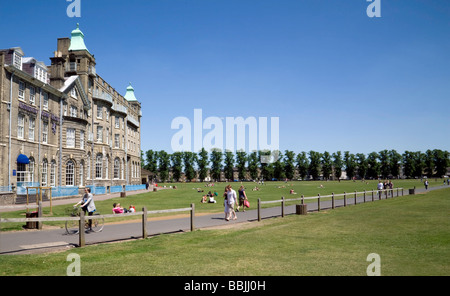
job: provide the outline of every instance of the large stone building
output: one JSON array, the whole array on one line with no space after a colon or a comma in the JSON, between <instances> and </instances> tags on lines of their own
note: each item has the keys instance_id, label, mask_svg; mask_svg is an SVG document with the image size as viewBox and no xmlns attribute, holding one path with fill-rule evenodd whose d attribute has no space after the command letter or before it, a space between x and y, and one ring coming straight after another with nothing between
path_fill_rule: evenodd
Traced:
<instances>
[{"instance_id":1,"label":"large stone building","mask_svg":"<svg viewBox=\"0 0 450 296\"><path fill-rule=\"evenodd\" d=\"M107 187L111 186L140 184L140 130L141 106L135 96L133 87L129 84L124 97L115 89L96 73L96 61L93 54L86 47L83 34L78 27L71 34L71 38L59 38L50 66L31 57L26 57L21 48L17 47L0 50L0 186L19 185L23 182L30 182L44 186L72 186L81 188L90 185Z\"/></svg>"}]
</instances>

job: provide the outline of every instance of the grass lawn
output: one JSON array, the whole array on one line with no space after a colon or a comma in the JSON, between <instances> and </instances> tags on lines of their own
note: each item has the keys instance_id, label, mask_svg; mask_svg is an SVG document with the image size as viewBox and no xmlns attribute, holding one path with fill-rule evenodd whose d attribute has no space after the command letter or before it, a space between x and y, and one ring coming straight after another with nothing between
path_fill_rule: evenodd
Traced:
<instances>
[{"instance_id":1,"label":"grass lawn","mask_svg":"<svg viewBox=\"0 0 450 296\"><path fill-rule=\"evenodd\" d=\"M381 275L450 275L450 221L447 216L450 205L450 189L442 189L423 194L401 197L300 216L293 215L283 218L275 218L239 225L233 228L201 230L186 233L161 235L142 240L93 246L56 253L33 255L0 255L0 275L66 275L67 255L73 252L81 255L81 275L231 275L365 275L369 264L366 260L368 253L378 253L381 259Z\"/></svg>"},{"instance_id":2,"label":"grass lawn","mask_svg":"<svg viewBox=\"0 0 450 296\"><path fill-rule=\"evenodd\" d=\"M196 213L216 213L223 212L223 200L222 195L227 184L231 184L236 191L240 188L241 182L235 182L227 183L224 182L220 183L215 183L215 187L205 187L205 183L176 183L177 189L170 189L133 195L128 194L126 198L115 198L103 201L96 201L95 203L98 211L103 214L110 214L111 212L113 203L121 203L121 206L128 207L133 204L139 212L145 205L148 210L156 210L182 208L190 207L191 203L195 203ZM283 196L287 198L299 198L302 194L306 197L317 196L318 192L322 195L328 195L332 193L340 194L345 192L350 193L356 190L359 192L366 190L371 190L376 189L378 181L374 180L370 180L366 182L356 181L294 181L286 183L284 182L268 182L264 185L258 185L253 182L243 182L251 207L255 208L259 197L262 201L277 200ZM402 187L406 189L416 187L423 187L423 184L418 180L394 180L394 187ZM216 204L204 204L200 203L202 195L207 194L210 190L219 194ZM53 217L67 216L66 210L71 208L71 204L53 207ZM0 226L1 231L16 230L20 230L25 223L2 223ZM20 218L25 216L25 210L20 211L0 213L3 218ZM437 186L442 185L442 179L430 179L430 186ZM107 219L106 222L131 219L137 219L136 216L129 218L125 216L122 218L115 218ZM46 225L50 225L64 227L64 222L46 222ZM49 208L44 208L43 211L44 216L49 216ZM289 192L292 188L298 195L290 195ZM260 191L251 191L256 186L260 187ZM159 184L159 185L168 187L175 184ZM197 188L204 190L203 193L197 192ZM273 206L273 205L262 205L263 208Z\"/></svg>"}]
</instances>

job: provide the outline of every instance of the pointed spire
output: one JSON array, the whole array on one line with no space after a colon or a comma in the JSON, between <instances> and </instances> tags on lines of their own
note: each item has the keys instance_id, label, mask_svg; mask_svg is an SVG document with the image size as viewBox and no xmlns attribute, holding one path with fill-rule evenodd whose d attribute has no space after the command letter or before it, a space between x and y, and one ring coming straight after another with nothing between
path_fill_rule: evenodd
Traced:
<instances>
[{"instance_id":1,"label":"pointed spire","mask_svg":"<svg viewBox=\"0 0 450 296\"><path fill-rule=\"evenodd\" d=\"M137 101L137 100L134 93L134 89L131 84L131 81L130 84L127 88L127 91L124 97L126 100L130 102L131 101Z\"/></svg>"},{"instance_id":2,"label":"pointed spire","mask_svg":"<svg viewBox=\"0 0 450 296\"><path fill-rule=\"evenodd\" d=\"M83 32L79 29L79 23L77 23L77 28L71 32L71 43L69 48L69 52L71 50L85 50L89 52L84 42L84 36Z\"/></svg>"}]
</instances>

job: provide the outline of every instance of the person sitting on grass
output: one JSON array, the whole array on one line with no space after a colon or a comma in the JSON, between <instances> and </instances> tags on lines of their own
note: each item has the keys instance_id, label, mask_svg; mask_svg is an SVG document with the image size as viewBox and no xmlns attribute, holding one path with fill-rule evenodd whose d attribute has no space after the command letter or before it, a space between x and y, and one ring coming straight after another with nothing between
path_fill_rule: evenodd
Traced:
<instances>
[{"instance_id":1,"label":"person sitting on grass","mask_svg":"<svg viewBox=\"0 0 450 296\"><path fill-rule=\"evenodd\" d=\"M120 203L114 203L113 206L113 210L112 210L114 214L119 214L126 213L129 211L125 209L120 206Z\"/></svg>"},{"instance_id":2,"label":"person sitting on grass","mask_svg":"<svg viewBox=\"0 0 450 296\"><path fill-rule=\"evenodd\" d=\"M203 195L201 201L201 203L206 203L207 201L207 195Z\"/></svg>"}]
</instances>

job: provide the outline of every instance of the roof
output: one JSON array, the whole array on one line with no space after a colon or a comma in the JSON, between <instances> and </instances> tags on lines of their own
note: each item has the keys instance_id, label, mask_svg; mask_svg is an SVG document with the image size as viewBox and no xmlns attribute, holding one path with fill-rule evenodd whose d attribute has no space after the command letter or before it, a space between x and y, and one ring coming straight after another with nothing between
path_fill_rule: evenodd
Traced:
<instances>
[{"instance_id":1,"label":"roof","mask_svg":"<svg viewBox=\"0 0 450 296\"><path fill-rule=\"evenodd\" d=\"M64 85L58 90L61 92L67 94L70 90L71 89L76 86L81 97L84 105L87 109L90 109L91 107L90 101L89 101L85 91L81 83L78 75L74 75L67 78L65 78Z\"/></svg>"},{"instance_id":2,"label":"roof","mask_svg":"<svg viewBox=\"0 0 450 296\"><path fill-rule=\"evenodd\" d=\"M71 32L71 43L69 49L69 51L74 50L72 51L81 50L85 50L89 52L84 42L84 36L83 32L79 29L79 25L77 22L77 28Z\"/></svg>"},{"instance_id":3,"label":"roof","mask_svg":"<svg viewBox=\"0 0 450 296\"><path fill-rule=\"evenodd\" d=\"M33 63L37 65L38 65L46 70L47 70L47 67L44 62L36 60L34 57L23 57L22 59L22 63L24 64Z\"/></svg>"},{"instance_id":4,"label":"roof","mask_svg":"<svg viewBox=\"0 0 450 296\"><path fill-rule=\"evenodd\" d=\"M126 100L130 102L131 101L138 101L135 96L134 91L134 89L131 85L131 81L130 84L127 88L127 91L124 97Z\"/></svg>"}]
</instances>

